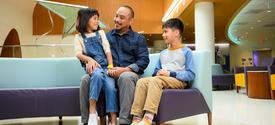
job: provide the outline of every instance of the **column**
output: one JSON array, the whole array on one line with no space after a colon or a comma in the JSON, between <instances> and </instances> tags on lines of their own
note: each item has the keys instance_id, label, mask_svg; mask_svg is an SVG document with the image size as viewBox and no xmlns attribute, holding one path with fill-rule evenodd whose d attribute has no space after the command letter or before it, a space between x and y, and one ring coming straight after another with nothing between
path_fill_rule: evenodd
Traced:
<instances>
[{"instance_id":1,"label":"column","mask_svg":"<svg viewBox=\"0 0 275 125\"><path fill-rule=\"evenodd\" d=\"M195 46L197 51L206 50L206 51L210 51L211 55L211 59L210 60L212 64L215 63L215 48L214 43L215 45L214 32L214 6L212 1L208 0L205 0L201 1L197 1L195 5Z\"/></svg>"}]
</instances>

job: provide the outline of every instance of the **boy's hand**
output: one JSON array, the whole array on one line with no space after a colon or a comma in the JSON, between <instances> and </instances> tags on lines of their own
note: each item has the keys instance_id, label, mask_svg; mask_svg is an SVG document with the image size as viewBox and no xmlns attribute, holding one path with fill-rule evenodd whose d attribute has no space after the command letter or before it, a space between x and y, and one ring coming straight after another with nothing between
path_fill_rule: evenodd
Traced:
<instances>
[{"instance_id":1,"label":"boy's hand","mask_svg":"<svg viewBox=\"0 0 275 125\"><path fill-rule=\"evenodd\" d=\"M162 69L157 72L157 76L170 76L170 71Z\"/></svg>"}]
</instances>

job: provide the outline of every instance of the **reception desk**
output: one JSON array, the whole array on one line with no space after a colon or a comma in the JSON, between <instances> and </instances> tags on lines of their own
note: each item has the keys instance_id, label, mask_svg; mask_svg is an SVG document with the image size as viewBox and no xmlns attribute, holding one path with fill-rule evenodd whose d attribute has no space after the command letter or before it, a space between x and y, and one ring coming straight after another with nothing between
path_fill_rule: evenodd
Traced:
<instances>
[{"instance_id":1,"label":"reception desk","mask_svg":"<svg viewBox=\"0 0 275 125\"><path fill-rule=\"evenodd\" d=\"M247 71L247 83L248 89L247 87L248 97L252 98L265 99L270 99L271 97L271 89L269 81L269 75L268 71L262 70L264 71Z\"/></svg>"}]
</instances>

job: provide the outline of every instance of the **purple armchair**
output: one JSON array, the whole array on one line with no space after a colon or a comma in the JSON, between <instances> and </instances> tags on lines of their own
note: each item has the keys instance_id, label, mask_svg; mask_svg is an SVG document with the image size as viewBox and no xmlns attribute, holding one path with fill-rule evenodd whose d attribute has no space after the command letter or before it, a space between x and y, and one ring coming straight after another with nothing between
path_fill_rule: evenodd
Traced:
<instances>
[{"instance_id":1,"label":"purple armchair","mask_svg":"<svg viewBox=\"0 0 275 125\"><path fill-rule=\"evenodd\" d=\"M220 87L225 87L231 89L233 85L234 84L235 84L234 74L224 74L222 68L220 64L212 64L212 80L213 90L214 88L216 89Z\"/></svg>"}]
</instances>

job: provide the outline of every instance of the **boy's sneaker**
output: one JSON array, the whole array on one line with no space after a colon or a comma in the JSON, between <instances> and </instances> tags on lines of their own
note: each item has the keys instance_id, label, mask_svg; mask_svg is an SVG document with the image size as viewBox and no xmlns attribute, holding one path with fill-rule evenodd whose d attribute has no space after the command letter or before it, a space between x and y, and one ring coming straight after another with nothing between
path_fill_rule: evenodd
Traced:
<instances>
[{"instance_id":1,"label":"boy's sneaker","mask_svg":"<svg viewBox=\"0 0 275 125\"><path fill-rule=\"evenodd\" d=\"M145 116L144 117L142 120L142 121L135 125L152 125L152 121L149 117Z\"/></svg>"},{"instance_id":2,"label":"boy's sneaker","mask_svg":"<svg viewBox=\"0 0 275 125\"><path fill-rule=\"evenodd\" d=\"M140 121L141 123L141 118L135 116L135 118L134 116L131 124L132 125L137 125Z\"/></svg>"}]
</instances>

